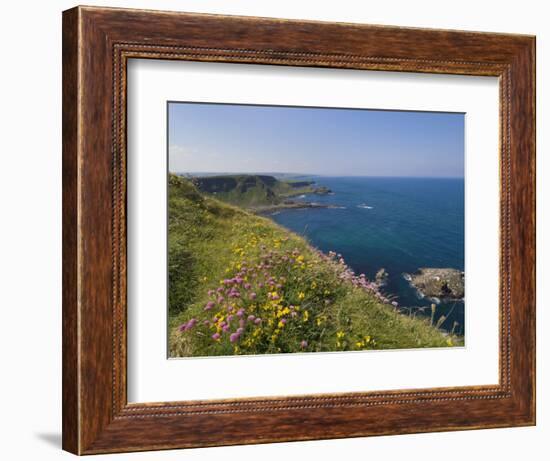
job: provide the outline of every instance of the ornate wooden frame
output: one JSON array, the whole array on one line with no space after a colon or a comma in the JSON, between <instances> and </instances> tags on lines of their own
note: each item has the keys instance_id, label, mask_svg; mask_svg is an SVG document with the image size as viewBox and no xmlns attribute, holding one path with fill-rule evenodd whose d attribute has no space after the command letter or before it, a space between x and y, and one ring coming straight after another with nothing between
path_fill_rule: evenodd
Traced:
<instances>
[{"instance_id":1,"label":"ornate wooden frame","mask_svg":"<svg viewBox=\"0 0 550 461\"><path fill-rule=\"evenodd\" d=\"M345 24L87 7L79 7L63 12L63 449L82 454L345 437L530 425L535 424L535 37L527 36ZM495 386L460 387L401 391L142 404L126 403L126 263L125 216L126 63L131 58L205 61L496 76L500 79L501 236L500 319L500 383Z\"/></svg>"}]
</instances>

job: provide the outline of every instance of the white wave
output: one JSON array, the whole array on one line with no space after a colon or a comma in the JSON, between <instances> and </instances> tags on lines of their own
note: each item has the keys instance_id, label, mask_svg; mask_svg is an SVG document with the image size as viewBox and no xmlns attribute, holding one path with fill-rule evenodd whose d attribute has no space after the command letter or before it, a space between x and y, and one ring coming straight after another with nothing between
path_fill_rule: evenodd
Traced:
<instances>
[{"instance_id":1,"label":"white wave","mask_svg":"<svg viewBox=\"0 0 550 461\"><path fill-rule=\"evenodd\" d=\"M356 206L359 208L368 209L373 209L373 207L366 204L361 204Z\"/></svg>"}]
</instances>

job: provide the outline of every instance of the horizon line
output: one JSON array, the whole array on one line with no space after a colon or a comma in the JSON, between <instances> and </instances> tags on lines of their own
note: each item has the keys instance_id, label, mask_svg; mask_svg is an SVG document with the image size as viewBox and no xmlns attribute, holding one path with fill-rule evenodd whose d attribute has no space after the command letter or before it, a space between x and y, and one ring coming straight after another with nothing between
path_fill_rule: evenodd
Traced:
<instances>
[{"instance_id":1,"label":"horizon line","mask_svg":"<svg viewBox=\"0 0 550 461\"><path fill-rule=\"evenodd\" d=\"M369 175L347 174L332 174L310 173L282 172L269 171L265 172L220 172L192 171L194 172L186 171L168 171L169 173L179 175L187 174L188 175L204 175L204 174L221 176L240 175L269 175L273 176L277 175L300 176L329 177L337 178L340 177L375 178L387 178L432 179L465 179L465 176L427 176L417 175L413 176L401 175Z\"/></svg>"}]
</instances>

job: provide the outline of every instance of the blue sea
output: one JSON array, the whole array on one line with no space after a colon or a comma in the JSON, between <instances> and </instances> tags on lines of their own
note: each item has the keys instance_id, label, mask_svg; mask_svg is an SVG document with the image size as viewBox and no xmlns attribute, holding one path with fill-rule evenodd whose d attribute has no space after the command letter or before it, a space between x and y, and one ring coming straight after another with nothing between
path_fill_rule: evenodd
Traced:
<instances>
[{"instance_id":1,"label":"blue sea","mask_svg":"<svg viewBox=\"0 0 550 461\"><path fill-rule=\"evenodd\" d=\"M347 263L357 274L364 273L372 280L379 268L384 268L389 274L388 282L382 291L394 297L405 310L429 316L431 300L421 298L403 277L403 273L412 273L421 267L452 268L464 270L464 180L451 178L392 178L370 177L310 177L319 186L325 186L333 190L331 195L306 195L296 199L311 202L332 204L339 208L311 208L277 211L270 216L273 220L296 233L305 236L311 244L325 252L332 250L342 254ZM436 319L443 315L447 317L441 328L449 330L455 321L460 325L454 332L464 335L464 302L442 302L437 305ZM427 306L423 312L417 308Z\"/></svg>"}]
</instances>

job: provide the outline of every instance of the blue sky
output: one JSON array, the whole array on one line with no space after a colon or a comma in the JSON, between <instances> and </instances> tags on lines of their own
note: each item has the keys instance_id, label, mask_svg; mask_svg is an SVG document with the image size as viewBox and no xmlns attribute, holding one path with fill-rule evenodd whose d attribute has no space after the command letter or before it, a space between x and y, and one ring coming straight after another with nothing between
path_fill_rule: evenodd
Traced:
<instances>
[{"instance_id":1,"label":"blue sky","mask_svg":"<svg viewBox=\"0 0 550 461\"><path fill-rule=\"evenodd\" d=\"M449 113L310 108L189 103L168 103L169 171L175 172L264 173L268 172L342 176L464 177L464 114Z\"/></svg>"}]
</instances>

